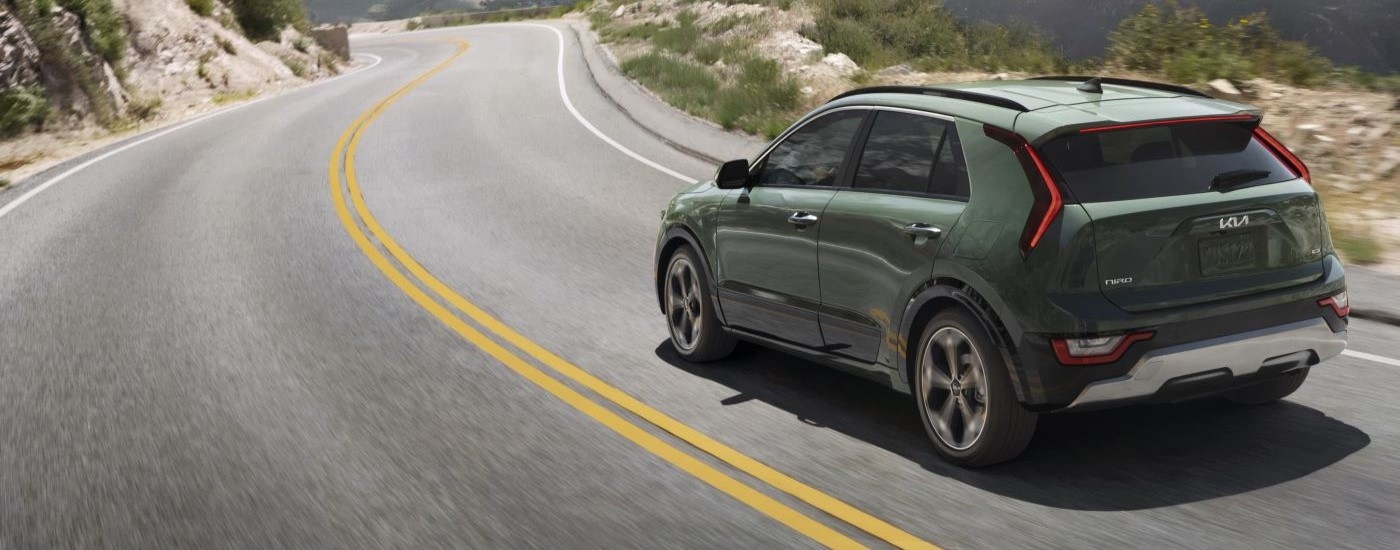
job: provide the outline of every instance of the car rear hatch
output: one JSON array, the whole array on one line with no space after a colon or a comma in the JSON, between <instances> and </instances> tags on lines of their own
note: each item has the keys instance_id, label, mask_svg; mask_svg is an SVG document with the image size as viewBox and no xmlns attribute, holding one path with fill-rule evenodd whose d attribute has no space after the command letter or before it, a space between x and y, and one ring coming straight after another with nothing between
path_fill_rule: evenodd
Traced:
<instances>
[{"instance_id":1,"label":"car rear hatch","mask_svg":"<svg viewBox=\"0 0 1400 550\"><path fill-rule=\"evenodd\" d=\"M1140 312L1214 301L1306 283L1323 276L1324 227L1317 197L1307 180L1306 167L1257 127L1258 119L1250 114L1086 127L1048 140L1039 147L1067 194L1067 200L1080 203L1092 220L1100 287L1107 298L1125 311Z\"/></svg>"}]
</instances>

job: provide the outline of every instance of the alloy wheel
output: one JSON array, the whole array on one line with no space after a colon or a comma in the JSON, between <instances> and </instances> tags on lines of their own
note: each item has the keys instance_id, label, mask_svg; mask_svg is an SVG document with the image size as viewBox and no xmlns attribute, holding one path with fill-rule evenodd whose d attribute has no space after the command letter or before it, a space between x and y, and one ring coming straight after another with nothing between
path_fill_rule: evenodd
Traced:
<instances>
[{"instance_id":1,"label":"alloy wheel","mask_svg":"<svg viewBox=\"0 0 1400 550\"><path fill-rule=\"evenodd\" d=\"M699 278L689 260L683 257L677 257L672 263L667 275L666 286L666 310L673 343L683 351L689 351L695 348L700 338L703 315Z\"/></svg>"},{"instance_id":2,"label":"alloy wheel","mask_svg":"<svg viewBox=\"0 0 1400 550\"><path fill-rule=\"evenodd\" d=\"M985 367L979 352L965 332L953 327L944 327L935 332L922 352L918 365L922 397L922 410L937 437L950 448L961 451L972 447L980 437L986 424L988 410Z\"/></svg>"}]
</instances>

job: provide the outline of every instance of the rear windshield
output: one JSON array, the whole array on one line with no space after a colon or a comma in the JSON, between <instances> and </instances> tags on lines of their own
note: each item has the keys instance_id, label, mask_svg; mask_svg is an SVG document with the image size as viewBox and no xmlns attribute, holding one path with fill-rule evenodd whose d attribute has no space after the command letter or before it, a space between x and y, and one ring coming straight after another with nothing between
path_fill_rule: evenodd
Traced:
<instances>
[{"instance_id":1,"label":"rear windshield","mask_svg":"<svg viewBox=\"0 0 1400 550\"><path fill-rule=\"evenodd\" d=\"M1088 203L1160 197L1229 190L1290 180L1296 177L1273 153L1253 137L1253 123L1204 122L1145 127L1066 136L1048 143L1040 149L1079 202Z\"/></svg>"}]
</instances>

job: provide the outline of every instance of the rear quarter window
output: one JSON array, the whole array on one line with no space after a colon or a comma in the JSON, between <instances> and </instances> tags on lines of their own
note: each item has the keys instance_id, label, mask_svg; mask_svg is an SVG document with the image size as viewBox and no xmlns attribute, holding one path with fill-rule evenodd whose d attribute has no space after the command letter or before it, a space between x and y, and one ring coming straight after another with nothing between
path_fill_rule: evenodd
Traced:
<instances>
[{"instance_id":1,"label":"rear quarter window","mask_svg":"<svg viewBox=\"0 0 1400 550\"><path fill-rule=\"evenodd\" d=\"M1282 182L1297 177L1277 156L1254 137L1252 123L1222 122L1185 123L1070 135L1055 139L1040 148L1042 152L1076 200L1086 203L1105 202L1216 192L1211 186L1234 175L1231 189Z\"/></svg>"}]
</instances>

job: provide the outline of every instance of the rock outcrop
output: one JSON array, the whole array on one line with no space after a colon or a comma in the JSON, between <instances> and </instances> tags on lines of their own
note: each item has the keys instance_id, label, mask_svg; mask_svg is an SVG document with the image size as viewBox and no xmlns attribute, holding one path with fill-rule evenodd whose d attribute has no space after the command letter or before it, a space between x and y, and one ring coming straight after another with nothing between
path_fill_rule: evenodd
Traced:
<instances>
[{"instance_id":1,"label":"rock outcrop","mask_svg":"<svg viewBox=\"0 0 1400 550\"><path fill-rule=\"evenodd\" d=\"M17 15L6 9L4 5L0 3L0 90L18 88L31 88L40 85L41 81L39 49Z\"/></svg>"}]
</instances>

